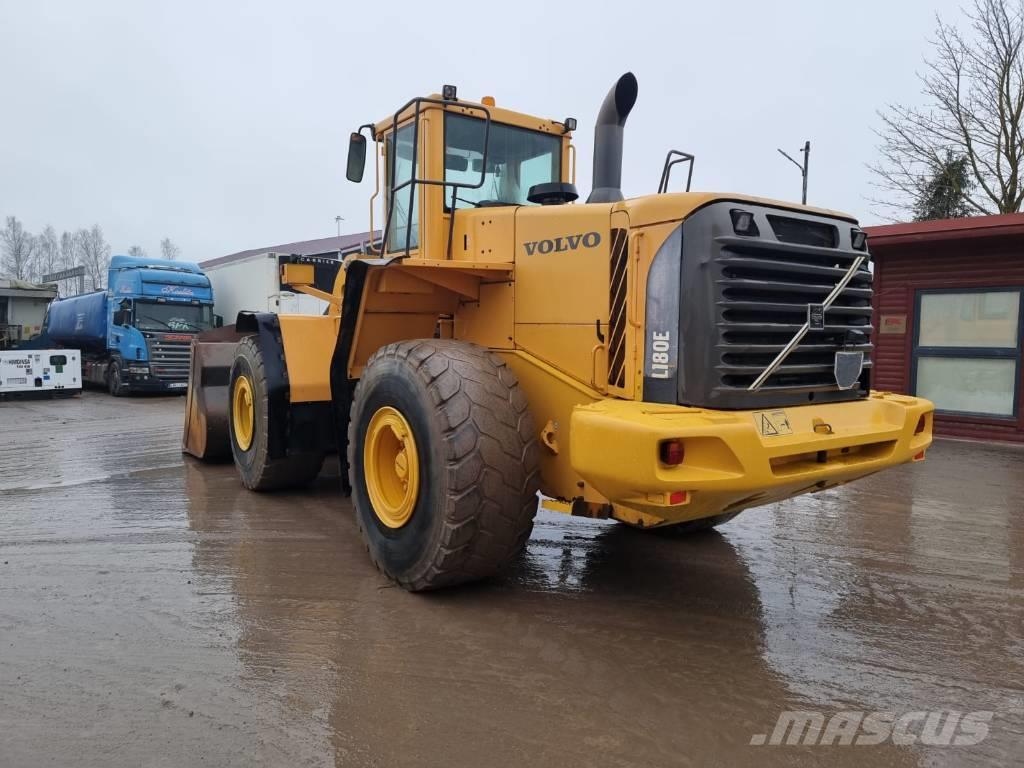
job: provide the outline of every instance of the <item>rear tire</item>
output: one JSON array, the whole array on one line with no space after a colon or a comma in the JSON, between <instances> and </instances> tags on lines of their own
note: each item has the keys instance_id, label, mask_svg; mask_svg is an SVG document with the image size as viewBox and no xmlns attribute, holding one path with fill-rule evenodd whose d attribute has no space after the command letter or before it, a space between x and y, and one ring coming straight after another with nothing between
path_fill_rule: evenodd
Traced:
<instances>
[{"instance_id":1,"label":"rear tire","mask_svg":"<svg viewBox=\"0 0 1024 768\"><path fill-rule=\"evenodd\" d=\"M233 459L244 486L253 491L265 491L306 486L316 478L324 460L323 452L292 454L278 458L269 457L269 433L270 413L267 381L263 357L255 337L251 336L240 341L230 373L228 405L228 423ZM236 397L243 388L248 390L249 398L242 397L236 402Z\"/></svg>"},{"instance_id":2,"label":"rear tire","mask_svg":"<svg viewBox=\"0 0 1024 768\"><path fill-rule=\"evenodd\" d=\"M410 591L428 590L483 579L496 573L521 551L532 530L539 486L539 455L536 434L525 397L513 372L496 356L476 344L434 339L399 342L382 348L371 357L354 392L348 431L349 476L358 525L374 564L391 579Z\"/></svg>"}]
</instances>

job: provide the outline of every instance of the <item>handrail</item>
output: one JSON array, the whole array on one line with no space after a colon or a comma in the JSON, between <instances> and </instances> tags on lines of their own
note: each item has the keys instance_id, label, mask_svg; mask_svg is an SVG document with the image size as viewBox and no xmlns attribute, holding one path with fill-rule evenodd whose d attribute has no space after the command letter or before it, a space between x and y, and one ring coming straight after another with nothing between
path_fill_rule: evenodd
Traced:
<instances>
[{"instance_id":1,"label":"handrail","mask_svg":"<svg viewBox=\"0 0 1024 768\"><path fill-rule=\"evenodd\" d=\"M689 162L689 168L687 177L686 192L690 192L695 156L678 150L669 150L666 156L658 189L658 194L662 194L667 192L669 179L670 179L672 167L679 163L685 162Z\"/></svg>"}]
</instances>

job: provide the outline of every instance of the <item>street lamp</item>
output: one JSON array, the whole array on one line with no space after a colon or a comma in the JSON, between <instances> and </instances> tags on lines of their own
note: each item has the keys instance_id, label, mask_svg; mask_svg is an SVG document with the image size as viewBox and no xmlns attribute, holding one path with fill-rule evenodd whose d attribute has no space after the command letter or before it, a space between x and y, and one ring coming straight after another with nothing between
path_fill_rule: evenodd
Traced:
<instances>
[{"instance_id":1,"label":"street lamp","mask_svg":"<svg viewBox=\"0 0 1024 768\"><path fill-rule=\"evenodd\" d=\"M806 206L807 200L807 192L808 170L810 146L810 141L808 140L800 151L803 155L803 163L798 162L791 156L780 148L777 151L793 163L800 169L802 177L802 204Z\"/></svg>"}]
</instances>

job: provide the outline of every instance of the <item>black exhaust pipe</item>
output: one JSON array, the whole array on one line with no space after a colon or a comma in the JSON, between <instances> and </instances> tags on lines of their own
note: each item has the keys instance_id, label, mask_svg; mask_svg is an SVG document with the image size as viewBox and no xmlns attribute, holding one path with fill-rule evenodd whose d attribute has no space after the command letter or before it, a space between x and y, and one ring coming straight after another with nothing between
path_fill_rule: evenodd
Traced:
<instances>
[{"instance_id":1,"label":"black exhaust pipe","mask_svg":"<svg viewBox=\"0 0 1024 768\"><path fill-rule=\"evenodd\" d=\"M586 203L597 203L616 202L624 199L621 187L623 135L625 122L637 99L638 85L636 78L630 71L618 79L603 101L596 120L593 156L593 188Z\"/></svg>"}]
</instances>

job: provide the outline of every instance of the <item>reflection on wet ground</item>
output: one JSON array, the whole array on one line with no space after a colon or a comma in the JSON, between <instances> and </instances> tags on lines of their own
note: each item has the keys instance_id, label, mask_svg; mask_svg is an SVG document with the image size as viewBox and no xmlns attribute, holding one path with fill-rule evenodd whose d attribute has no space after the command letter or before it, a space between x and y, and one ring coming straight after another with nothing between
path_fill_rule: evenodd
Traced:
<instances>
[{"instance_id":1,"label":"reflection on wet ground","mask_svg":"<svg viewBox=\"0 0 1024 768\"><path fill-rule=\"evenodd\" d=\"M0 765L153 766L212 765L693 765L790 764L982 765L1011 762L1024 756L1024 452L959 443L940 443L921 466L902 468L856 485L746 513L714 534L680 541L615 525L542 513L525 555L501 580L424 597L393 588L371 567L335 478L322 477L310 492L259 496L240 489L232 468L184 461L178 451L181 400L123 401L91 393L77 401L0 407L0 524ZM749 746L754 734L769 734L783 710L994 711L989 737L977 746Z\"/></svg>"}]
</instances>

